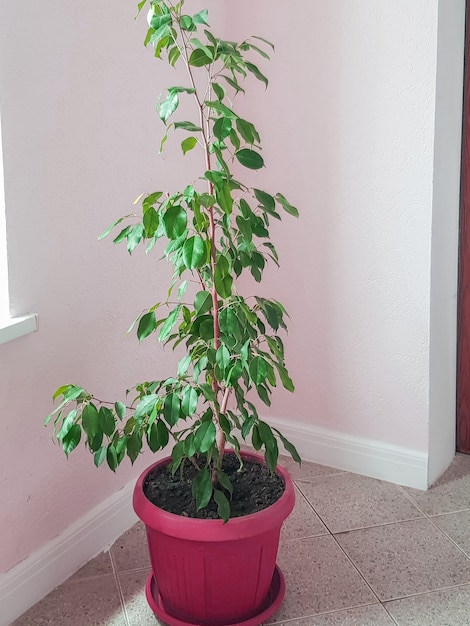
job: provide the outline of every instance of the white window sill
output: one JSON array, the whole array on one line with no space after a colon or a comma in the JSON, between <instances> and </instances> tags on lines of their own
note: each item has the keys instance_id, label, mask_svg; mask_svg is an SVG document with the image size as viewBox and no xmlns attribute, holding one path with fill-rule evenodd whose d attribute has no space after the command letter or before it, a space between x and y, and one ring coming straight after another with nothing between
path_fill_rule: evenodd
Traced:
<instances>
[{"instance_id":1,"label":"white window sill","mask_svg":"<svg viewBox=\"0 0 470 626\"><path fill-rule=\"evenodd\" d=\"M20 317L0 319L0 344L2 344L17 338L37 331L38 329L38 319L37 315L33 314Z\"/></svg>"}]
</instances>

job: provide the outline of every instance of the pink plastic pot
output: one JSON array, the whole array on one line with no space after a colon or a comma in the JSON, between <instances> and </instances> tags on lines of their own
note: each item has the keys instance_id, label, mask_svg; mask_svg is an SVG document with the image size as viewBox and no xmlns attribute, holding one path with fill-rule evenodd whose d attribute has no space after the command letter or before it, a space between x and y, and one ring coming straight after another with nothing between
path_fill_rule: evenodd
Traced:
<instances>
[{"instance_id":1,"label":"pink plastic pot","mask_svg":"<svg viewBox=\"0 0 470 626\"><path fill-rule=\"evenodd\" d=\"M166 458L156 463L140 475L135 488L133 502L136 513L146 526L153 576L147 587L149 603L158 616L171 624L197 624L214 626L228 624L259 624L255 617L262 615L264 619L278 608L284 594L283 576L275 566L282 524L293 509L295 498L293 483L287 471L280 467L276 469L285 482L285 491L279 500L268 508L251 515L230 519L226 525L222 520L202 520L183 517L165 511L152 504L143 494L143 484L149 472L155 467L168 464L170 459ZM259 455L244 452L242 457L264 462ZM279 591L272 600L273 585L278 585Z\"/></svg>"}]
</instances>

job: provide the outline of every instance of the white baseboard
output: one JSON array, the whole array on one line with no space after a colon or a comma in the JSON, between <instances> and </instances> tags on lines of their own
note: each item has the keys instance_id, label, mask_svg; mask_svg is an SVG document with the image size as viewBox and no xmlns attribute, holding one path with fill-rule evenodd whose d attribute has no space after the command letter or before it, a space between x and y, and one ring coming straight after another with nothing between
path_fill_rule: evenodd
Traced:
<instances>
[{"instance_id":1,"label":"white baseboard","mask_svg":"<svg viewBox=\"0 0 470 626\"><path fill-rule=\"evenodd\" d=\"M317 463L375 478L405 486L425 490L429 487L428 474L428 454L420 451L332 431L316 426L284 419L274 418L266 418L269 423L280 430L296 447L303 460Z\"/></svg>"},{"instance_id":2,"label":"white baseboard","mask_svg":"<svg viewBox=\"0 0 470 626\"><path fill-rule=\"evenodd\" d=\"M7 626L18 617L79 569L84 564L111 546L118 537L138 520L132 508L132 494L135 482L133 481L76 522L64 532L38 551L24 560L4 574L0 575L0 626Z\"/></svg>"},{"instance_id":3,"label":"white baseboard","mask_svg":"<svg viewBox=\"0 0 470 626\"><path fill-rule=\"evenodd\" d=\"M132 508L132 495L134 481L76 522L58 537L0 577L0 626L6 626L64 581L88 561L111 546L118 537L136 522L137 518ZM307 424L288 420L269 418L269 423L280 430L296 447L304 460L326 465L395 483L420 489L428 488L428 461L426 453L339 433Z\"/></svg>"}]
</instances>

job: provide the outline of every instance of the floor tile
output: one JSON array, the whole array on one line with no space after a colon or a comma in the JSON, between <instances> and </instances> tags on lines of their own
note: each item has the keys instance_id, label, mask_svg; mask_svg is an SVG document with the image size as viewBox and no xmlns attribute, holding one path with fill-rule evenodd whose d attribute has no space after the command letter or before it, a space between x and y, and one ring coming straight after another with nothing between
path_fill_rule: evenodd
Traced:
<instances>
[{"instance_id":1,"label":"floor tile","mask_svg":"<svg viewBox=\"0 0 470 626\"><path fill-rule=\"evenodd\" d=\"M109 551L101 553L81 568L67 580L70 582L87 578L104 575L109 575L113 574L113 570Z\"/></svg>"},{"instance_id":2,"label":"floor tile","mask_svg":"<svg viewBox=\"0 0 470 626\"><path fill-rule=\"evenodd\" d=\"M381 605L371 605L362 607L315 616L307 617L302 619L281 623L286 626L395 626L393 622Z\"/></svg>"},{"instance_id":3,"label":"floor tile","mask_svg":"<svg viewBox=\"0 0 470 626\"><path fill-rule=\"evenodd\" d=\"M376 603L377 599L343 553L331 536L318 537L282 542L279 550L278 563L286 579L287 592L282 606L269 622L281 622L287 619L294 619L309 615L367 604Z\"/></svg>"},{"instance_id":4,"label":"floor tile","mask_svg":"<svg viewBox=\"0 0 470 626\"><path fill-rule=\"evenodd\" d=\"M120 599L114 575L97 577L65 583L49 594L41 601L14 622L12 626L126 626L126 621Z\"/></svg>"},{"instance_id":5,"label":"floor tile","mask_svg":"<svg viewBox=\"0 0 470 626\"><path fill-rule=\"evenodd\" d=\"M333 533L386 523L422 517L422 514L395 485L363 476L348 474L340 474L313 479L307 482L298 481L298 486L330 531Z\"/></svg>"},{"instance_id":6,"label":"floor tile","mask_svg":"<svg viewBox=\"0 0 470 626\"><path fill-rule=\"evenodd\" d=\"M470 511L462 511L464 512L453 513L432 517L431 520L440 528L470 557Z\"/></svg>"},{"instance_id":7,"label":"floor tile","mask_svg":"<svg viewBox=\"0 0 470 626\"><path fill-rule=\"evenodd\" d=\"M300 538L328 534L328 531L317 515L300 491L296 488L296 501L294 509L291 514L285 522L282 529L281 536L283 540Z\"/></svg>"},{"instance_id":8,"label":"floor tile","mask_svg":"<svg viewBox=\"0 0 470 626\"><path fill-rule=\"evenodd\" d=\"M146 597L145 590L145 586L150 570L138 570L119 574L119 580L125 604L126 611L129 623L129 626L155 626L159 624L164 625L155 616L149 606Z\"/></svg>"},{"instance_id":9,"label":"floor tile","mask_svg":"<svg viewBox=\"0 0 470 626\"><path fill-rule=\"evenodd\" d=\"M422 510L429 515L434 515L470 509L470 455L457 454L454 459L451 465L441 478L427 491L421 491L409 488L402 488L418 506Z\"/></svg>"},{"instance_id":10,"label":"floor tile","mask_svg":"<svg viewBox=\"0 0 470 626\"><path fill-rule=\"evenodd\" d=\"M386 604L387 609L400 626L468 626L470 622L470 586L464 586L394 601Z\"/></svg>"},{"instance_id":11,"label":"floor tile","mask_svg":"<svg viewBox=\"0 0 470 626\"><path fill-rule=\"evenodd\" d=\"M341 545L382 601L389 600L412 594L435 590L446 587L470 582L470 562L427 518L392 524L338 534L336 538Z\"/></svg>"},{"instance_id":12,"label":"floor tile","mask_svg":"<svg viewBox=\"0 0 470 626\"><path fill-rule=\"evenodd\" d=\"M119 538L111 548L111 554L118 572L130 571L135 569L150 568L150 563L145 526L142 522L139 522L130 529Z\"/></svg>"}]
</instances>

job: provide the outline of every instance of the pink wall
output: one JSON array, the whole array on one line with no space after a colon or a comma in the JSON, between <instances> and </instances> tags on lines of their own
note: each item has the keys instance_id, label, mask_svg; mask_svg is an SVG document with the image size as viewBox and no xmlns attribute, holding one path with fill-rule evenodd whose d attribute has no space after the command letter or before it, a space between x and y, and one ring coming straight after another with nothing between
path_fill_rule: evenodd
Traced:
<instances>
[{"instance_id":1,"label":"pink wall","mask_svg":"<svg viewBox=\"0 0 470 626\"><path fill-rule=\"evenodd\" d=\"M282 299L292 316L287 359L298 387L297 395L280 394L271 414L419 450L427 450L429 370L430 276L437 0L371 2L364 0L296 0L275 10L269 0L240 0L235 4L197 1L190 8L211 7L229 37L261 34L276 42L276 55L268 69L272 84L266 93L257 86L254 99L245 102L264 139L267 169L255 177L257 185L281 191L303 211L300 222L288 217L275 233L283 269L271 272L262 293ZM22 2L0 4L0 66L12 304L14 313L38 312L40 332L0 347L1 496L0 536L0 572L9 569L129 481L150 460L147 453L135 469L121 468L116 475L95 468L83 451L65 460L41 422L51 407L50 394L61 382L76 381L92 388L100 396L113 399L134 382L168 371L175 358L124 334L137 312L158 300L165 287L164 270L154 271L155 259L138 253L129 260L125 251L95 238L116 216L122 215L140 192L176 186L184 173L191 175L191 157L175 166L174 161L156 158L162 131L153 107L161 84L177 83L173 73L166 76L142 45L144 25L133 24L134 4L85 0L78 4L52 0L34 10Z\"/></svg>"},{"instance_id":2,"label":"pink wall","mask_svg":"<svg viewBox=\"0 0 470 626\"><path fill-rule=\"evenodd\" d=\"M278 232L282 269L274 272L263 290L283 298L292 318L287 357L298 389L295 398L285 393L272 405L272 416L295 419L336 431L425 451L427 447L429 372L430 277L437 16L437 2L370 2L366 1L294 2L278 11L267 1L253 3L241 1L241 13L250 16L250 32L261 32L276 43L276 54L270 68L271 86L267 93L258 95L257 109L265 108L257 120L265 143L267 169L260 177L270 187L275 182L302 211L298 224L288 218ZM238 32L244 31L247 18L238 23Z\"/></svg>"}]
</instances>

